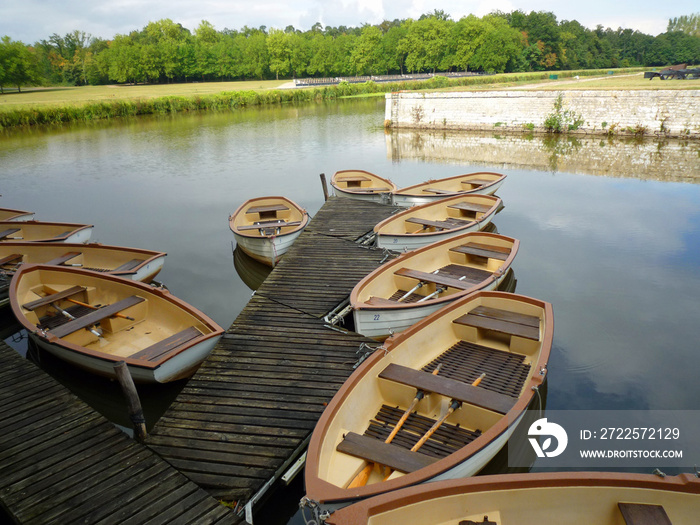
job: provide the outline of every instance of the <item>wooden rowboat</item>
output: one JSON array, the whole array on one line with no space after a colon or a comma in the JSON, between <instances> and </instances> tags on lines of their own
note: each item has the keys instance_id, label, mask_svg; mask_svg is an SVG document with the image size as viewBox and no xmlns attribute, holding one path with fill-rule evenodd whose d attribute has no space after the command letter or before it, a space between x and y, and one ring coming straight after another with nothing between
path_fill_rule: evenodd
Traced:
<instances>
[{"instance_id":1,"label":"wooden rowboat","mask_svg":"<svg viewBox=\"0 0 700 525\"><path fill-rule=\"evenodd\" d=\"M348 505L352 501L427 482L471 476L479 472L500 450L523 418L526 410L544 381L553 337L553 317L551 304L539 300L503 292L477 292L452 303L401 333L393 336L363 362L342 386L324 411L312 435L308 450L305 474L307 497L327 509ZM375 464L389 468L373 468Z\"/></svg>"},{"instance_id":2,"label":"wooden rowboat","mask_svg":"<svg viewBox=\"0 0 700 525\"><path fill-rule=\"evenodd\" d=\"M39 346L63 360L96 374L108 377L116 377L113 368L118 361L125 361L135 382L163 383L184 378L192 374L211 351L224 330L203 313L162 289L127 279L76 268L40 265L23 265L12 279L9 292L12 309L17 319Z\"/></svg>"},{"instance_id":3,"label":"wooden rowboat","mask_svg":"<svg viewBox=\"0 0 700 525\"><path fill-rule=\"evenodd\" d=\"M243 203L229 218L229 224L239 247L253 258L270 266L275 266L307 225L309 220L308 213L296 203L284 197L277 196L253 198Z\"/></svg>"},{"instance_id":4,"label":"wooden rowboat","mask_svg":"<svg viewBox=\"0 0 700 525\"><path fill-rule=\"evenodd\" d=\"M458 195L422 205L410 208L394 215L377 224L374 228L377 247L398 251L412 250L466 232L483 230L490 222L502 205L501 198L489 195Z\"/></svg>"},{"instance_id":5,"label":"wooden rowboat","mask_svg":"<svg viewBox=\"0 0 700 525\"><path fill-rule=\"evenodd\" d=\"M369 172L362 170L342 170L335 173L331 180L331 184L335 191L336 195L369 201L380 202L382 198L382 194L392 193L398 188L395 184L389 180Z\"/></svg>"},{"instance_id":6,"label":"wooden rowboat","mask_svg":"<svg viewBox=\"0 0 700 525\"><path fill-rule=\"evenodd\" d=\"M19 210L0 208L0 221L7 222L7 221L18 222L27 221L32 220L34 216L34 212L30 212Z\"/></svg>"},{"instance_id":7,"label":"wooden rowboat","mask_svg":"<svg viewBox=\"0 0 700 525\"><path fill-rule=\"evenodd\" d=\"M546 523L561 525L649 525L695 525L700 515L700 478L687 474L663 477L647 474L592 472L556 472L482 476L413 487L362 501L333 513L325 522L329 525L388 525L404 523L414 525L458 525L462 524L521 525L538 525Z\"/></svg>"},{"instance_id":8,"label":"wooden rowboat","mask_svg":"<svg viewBox=\"0 0 700 525\"><path fill-rule=\"evenodd\" d=\"M400 332L448 303L478 290L493 290L498 287L513 262L519 247L519 240L500 235L482 232L468 232L406 253L384 264L365 277L355 286L350 295L356 332L377 339L383 339L391 333Z\"/></svg>"},{"instance_id":9,"label":"wooden rowboat","mask_svg":"<svg viewBox=\"0 0 700 525\"><path fill-rule=\"evenodd\" d=\"M140 249L103 245L95 243L91 244L58 243L54 242L39 243L19 241L7 241L0 244L0 272L11 275L23 264L39 264L71 266L120 276L130 279L150 283L163 267L166 253Z\"/></svg>"},{"instance_id":10,"label":"wooden rowboat","mask_svg":"<svg viewBox=\"0 0 700 525\"><path fill-rule=\"evenodd\" d=\"M87 243L90 239L92 232L93 226L89 225L66 223L50 222L28 221L17 222L9 221L4 221L0 223L0 242L21 240L25 241L42 242Z\"/></svg>"},{"instance_id":11,"label":"wooden rowboat","mask_svg":"<svg viewBox=\"0 0 700 525\"><path fill-rule=\"evenodd\" d=\"M425 204L447 197L462 194L472 194L493 195L505 181L506 175L492 172L477 172L438 180L432 180L419 184L399 189L394 192L393 199L393 204L406 207Z\"/></svg>"}]
</instances>

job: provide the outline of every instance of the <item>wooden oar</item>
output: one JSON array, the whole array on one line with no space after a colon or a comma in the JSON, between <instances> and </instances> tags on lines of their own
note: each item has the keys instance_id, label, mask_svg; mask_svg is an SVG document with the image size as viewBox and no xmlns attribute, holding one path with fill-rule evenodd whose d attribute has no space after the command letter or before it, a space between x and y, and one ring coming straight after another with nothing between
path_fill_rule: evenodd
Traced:
<instances>
[{"instance_id":1,"label":"wooden oar","mask_svg":"<svg viewBox=\"0 0 700 525\"><path fill-rule=\"evenodd\" d=\"M402 427L412 411L413 411L418 403L426 395L422 390L418 390L410 406L404 413L392 431L386 439L384 443L390 443L394 438ZM348 488L354 488L366 485L371 472L375 465L373 462L369 462L367 466L354 478L348 486ZM440 363L431 374L437 375L443 363Z\"/></svg>"},{"instance_id":2,"label":"wooden oar","mask_svg":"<svg viewBox=\"0 0 700 525\"><path fill-rule=\"evenodd\" d=\"M52 307L60 313L67 318L71 320L75 320L77 318L58 306L54 303L51 303L50 306ZM101 334L96 330L93 328L87 327L89 328L85 328L88 330L92 333L99 338L102 338L102 334Z\"/></svg>"},{"instance_id":3,"label":"wooden oar","mask_svg":"<svg viewBox=\"0 0 700 525\"><path fill-rule=\"evenodd\" d=\"M422 446L439 428L444 422L461 404L461 402L453 399L446 413L439 419L433 425L420 439L410 450L412 453L418 451ZM482 381L486 374L482 373L472 384L475 388ZM383 480L385 481L390 477L394 470L390 470Z\"/></svg>"},{"instance_id":4,"label":"wooden oar","mask_svg":"<svg viewBox=\"0 0 700 525\"><path fill-rule=\"evenodd\" d=\"M70 298L66 298L64 299L75 304L95 310L99 310L99 307L95 306ZM118 317L132 321L136 320L134 318L118 312L114 314L114 317ZM52 294L57 292L48 286L44 285L44 287L48 293Z\"/></svg>"}]
</instances>

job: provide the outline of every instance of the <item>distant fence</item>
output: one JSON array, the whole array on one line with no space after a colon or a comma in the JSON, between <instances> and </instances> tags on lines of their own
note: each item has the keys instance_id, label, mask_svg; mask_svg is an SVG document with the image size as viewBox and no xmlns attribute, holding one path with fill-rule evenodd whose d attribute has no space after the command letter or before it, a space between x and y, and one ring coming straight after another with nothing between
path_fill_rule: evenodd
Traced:
<instances>
[{"instance_id":1,"label":"distant fence","mask_svg":"<svg viewBox=\"0 0 700 525\"><path fill-rule=\"evenodd\" d=\"M467 72L452 72L448 73L444 73L392 75L382 75L342 77L328 77L312 78L294 79L294 82L297 87L310 86L333 85L344 81L350 83L364 83L369 81L378 82L395 82L415 80L426 80L438 76L453 78L465 77L482 75L485 73Z\"/></svg>"}]
</instances>

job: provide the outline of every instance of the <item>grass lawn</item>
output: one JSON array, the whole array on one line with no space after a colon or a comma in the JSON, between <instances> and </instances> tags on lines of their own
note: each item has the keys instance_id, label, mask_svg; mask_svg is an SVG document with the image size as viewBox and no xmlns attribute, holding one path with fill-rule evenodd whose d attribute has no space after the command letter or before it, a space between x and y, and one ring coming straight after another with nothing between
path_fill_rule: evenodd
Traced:
<instances>
[{"instance_id":1,"label":"grass lawn","mask_svg":"<svg viewBox=\"0 0 700 525\"><path fill-rule=\"evenodd\" d=\"M117 85L43 88L23 88L21 93L13 92L0 95L0 108L14 109L20 106L29 107L78 105L84 103L121 99L145 99L169 96L183 96L187 97L231 91L242 91L249 90L258 91L275 89L289 82L288 80L270 81L210 82L179 84L145 85Z\"/></svg>"}]
</instances>

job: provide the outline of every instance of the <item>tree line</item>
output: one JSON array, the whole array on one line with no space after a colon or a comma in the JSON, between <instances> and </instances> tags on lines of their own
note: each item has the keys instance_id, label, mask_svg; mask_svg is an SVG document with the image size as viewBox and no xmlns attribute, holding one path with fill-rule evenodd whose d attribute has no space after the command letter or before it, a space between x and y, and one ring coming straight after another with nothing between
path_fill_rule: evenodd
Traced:
<instances>
[{"instance_id":1,"label":"tree line","mask_svg":"<svg viewBox=\"0 0 700 525\"><path fill-rule=\"evenodd\" d=\"M360 27L323 27L319 22L305 32L290 26L284 29L250 28L218 30L205 20L192 32L169 19L150 22L141 30L107 40L77 30L63 36L54 34L29 46L5 36L0 42L0 87L44 84L95 85L110 83L150 83L314 77L333 77L457 71L514 72L659 66L681 63L700 64L700 35L697 30L698 14L669 20L668 31L655 37L630 29L586 28L576 21L558 21L553 12L495 12L480 18L471 14L456 21L443 11L436 10L417 19L394 20Z\"/></svg>"}]
</instances>

